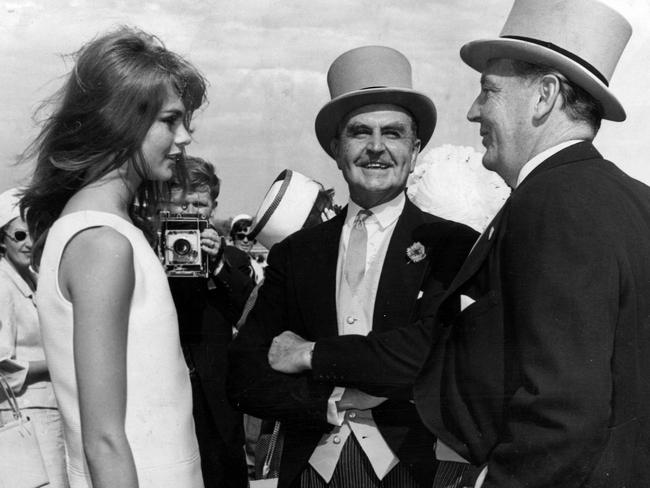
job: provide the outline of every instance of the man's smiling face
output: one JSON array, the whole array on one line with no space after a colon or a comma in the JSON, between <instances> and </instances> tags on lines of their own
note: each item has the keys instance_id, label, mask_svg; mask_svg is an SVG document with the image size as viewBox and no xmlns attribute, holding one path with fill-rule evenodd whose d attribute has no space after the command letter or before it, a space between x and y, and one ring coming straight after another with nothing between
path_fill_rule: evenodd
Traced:
<instances>
[{"instance_id":1,"label":"man's smiling face","mask_svg":"<svg viewBox=\"0 0 650 488\"><path fill-rule=\"evenodd\" d=\"M409 175L414 169L420 145L415 133L415 125L411 116L405 109L394 105L384 104L365 106L350 112L342 122L338 138L332 141L332 151L348 185L351 199L363 208L370 208L391 200L404 190Z\"/></svg>"},{"instance_id":2,"label":"man's smiling face","mask_svg":"<svg viewBox=\"0 0 650 488\"><path fill-rule=\"evenodd\" d=\"M523 165L531 156L531 150L534 139L532 131L535 104L539 97L538 82L517 75L510 60L504 59L494 59L488 63L481 77L481 91L473 103L467 115L469 120L480 124L480 134L486 151L483 157L483 165L488 169L497 173L509 184L513 186Z\"/></svg>"}]
</instances>

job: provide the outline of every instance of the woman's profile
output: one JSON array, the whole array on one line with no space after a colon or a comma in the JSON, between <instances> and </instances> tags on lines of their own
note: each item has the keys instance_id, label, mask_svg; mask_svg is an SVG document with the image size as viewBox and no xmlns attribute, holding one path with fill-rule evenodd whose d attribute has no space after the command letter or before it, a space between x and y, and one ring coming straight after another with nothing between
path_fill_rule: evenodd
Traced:
<instances>
[{"instance_id":1,"label":"woman's profile","mask_svg":"<svg viewBox=\"0 0 650 488\"><path fill-rule=\"evenodd\" d=\"M199 456L194 430L189 379L180 348L176 313L163 269L151 246L146 217L156 208L163 184L171 178L173 166L181 164L185 146L191 141L189 124L193 113L204 101L206 84L201 74L187 61L166 49L158 39L134 28L123 27L90 41L76 54L75 65L55 100L54 108L32 148L37 161L33 179L21 202L40 259L38 288L36 298L50 374L63 418L69 480L72 488L202 487Z\"/></svg>"}]
</instances>

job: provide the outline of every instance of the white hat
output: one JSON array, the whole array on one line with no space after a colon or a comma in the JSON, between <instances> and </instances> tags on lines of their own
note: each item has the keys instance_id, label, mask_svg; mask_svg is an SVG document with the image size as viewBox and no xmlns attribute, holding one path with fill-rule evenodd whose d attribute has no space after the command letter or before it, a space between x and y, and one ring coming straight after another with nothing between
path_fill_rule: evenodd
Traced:
<instances>
[{"instance_id":1,"label":"white hat","mask_svg":"<svg viewBox=\"0 0 650 488\"><path fill-rule=\"evenodd\" d=\"M0 228L2 228L14 219L20 216L19 202L20 200L20 190L17 188L12 188L0 194Z\"/></svg>"},{"instance_id":2,"label":"white hat","mask_svg":"<svg viewBox=\"0 0 650 488\"><path fill-rule=\"evenodd\" d=\"M498 58L515 59L549 66L557 69L571 81L585 90L603 105L605 119L622 122L626 117L625 111L618 100L609 89L609 81L632 32L629 22L619 13L597 0L516 0L498 39L487 39L472 41L461 47L460 57L471 67L482 73L489 59Z\"/></svg>"},{"instance_id":3,"label":"white hat","mask_svg":"<svg viewBox=\"0 0 650 488\"><path fill-rule=\"evenodd\" d=\"M231 222L231 232L237 222L242 221L251 221L252 223L252 216L251 216L247 214L239 214L234 217L233 218Z\"/></svg>"},{"instance_id":4,"label":"white hat","mask_svg":"<svg viewBox=\"0 0 650 488\"><path fill-rule=\"evenodd\" d=\"M263 200L256 214L253 227L249 235L249 239L256 239L268 249L291 234L302 228L314 205L322 185L298 172L287 169L278 176L271 186Z\"/></svg>"}]
</instances>

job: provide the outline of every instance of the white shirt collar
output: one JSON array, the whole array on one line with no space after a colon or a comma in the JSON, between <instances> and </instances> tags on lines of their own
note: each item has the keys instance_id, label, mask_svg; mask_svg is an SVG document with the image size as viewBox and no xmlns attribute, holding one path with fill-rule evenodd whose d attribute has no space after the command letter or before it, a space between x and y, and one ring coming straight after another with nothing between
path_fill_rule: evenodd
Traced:
<instances>
[{"instance_id":1,"label":"white shirt collar","mask_svg":"<svg viewBox=\"0 0 650 488\"><path fill-rule=\"evenodd\" d=\"M386 228L398 219L402 212L405 204L406 198L404 192L400 192L395 198L387 202L369 209L373 214L382 228ZM348 203L348 209L345 221L345 225L352 226L354 219L359 211L364 209L350 199Z\"/></svg>"},{"instance_id":2,"label":"white shirt collar","mask_svg":"<svg viewBox=\"0 0 650 488\"><path fill-rule=\"evenodd\" d=\"M538 166L550 157L560 151L570 146L583 141L584 140L569 140L553 146L538 154L528 161L520 170L515 188L519 186L528 175Z\"/></svg>"}]
</instances>

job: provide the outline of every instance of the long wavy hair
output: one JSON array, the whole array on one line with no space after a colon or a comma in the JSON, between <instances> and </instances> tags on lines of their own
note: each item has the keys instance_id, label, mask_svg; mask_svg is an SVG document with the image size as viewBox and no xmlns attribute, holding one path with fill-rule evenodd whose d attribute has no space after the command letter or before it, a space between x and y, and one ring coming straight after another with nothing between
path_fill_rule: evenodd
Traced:
<instances>
[{"instance_id":1,"label":"long wavy hair","mask_svg":"<svg viewBox=\"0 0 650 488\"><path fill-rule=\"evenodd\" d=\"M31 183L23 194L20 205L35 243L34 248L42 247L47 232L73 194L130 161L143 179L129 212L135 224L149 234L148 218L155 213L159 200L167 190L165 185L147 179L147 167L141 149L145 137L167 98L170 87L181 99L186 111L183 123L188 130L193 112L205 102L206 82L202 74L190 63L178 55L168 50L158 38L133 27L122 27L92 40L74 54L75 64L63 87L40 107L52 107L51 115L47 117L39 134L22 157L37 161Z\"/></svg>"}]
</instances>

